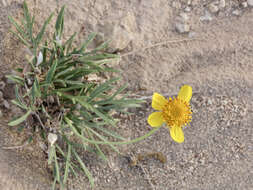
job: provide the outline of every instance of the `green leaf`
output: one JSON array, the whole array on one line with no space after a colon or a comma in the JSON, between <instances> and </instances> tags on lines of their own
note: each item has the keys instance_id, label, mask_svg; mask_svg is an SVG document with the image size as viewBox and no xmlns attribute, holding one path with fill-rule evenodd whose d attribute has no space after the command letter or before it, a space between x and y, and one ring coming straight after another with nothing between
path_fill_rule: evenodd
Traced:
<instances>
[{"instance_id":1,"label":"green leaf","mask_svg":"<svg viewBox=\"0 0 253 190\"><path fill-rule=\"evenodd\" d=\"M98 152L97 154L105 161L108 161L107 157L106 157L100 148L99 145L95 144L95 146ZM88 133L91 139L94 140L94 138L92 134L90 134L92 133L87 130Z\"/></svg>"},{"instance_id":2,"label":"green leaf","mask_svg":"<svg viewBox=\"0 0 253 190\"><path fill-rule=\"evenodd\" d=\"M72 45L72 43L77 33L76 32L65 42L64 47L65 48L66 46L66 54L68 54L71 49Z\"/></svg>"},{"instance_id":3,"label":"green leaf","mask_svg":"<svg viewBox=\"0 0 253 190\"><path fill-rule=\"evenodd\" d=\"M63 181L63 184L66 184L68 176L70 164L71 154L71 148L72 148L70 144L68 144L68 151L66 160L65 169Z\"/></svg>"},{"instance_id":4,"label":"green leaf","mask_svg":"<svg viewBox=\"0 0 253 190\"><path fill-rule=\"evenodd\" d=\"M87 39L82 45L80 49L80 50L77 51L80 52L80 53L86 50L87 47L91 41L95 38L96 34L97 33L93 33L89 34L89 35Z\"/></svg>"},{"instance_id":5,"label":"green leaf","mask_svg":"<svg viewBox=\"0 0 253 190\"><path fill-rule=\"evenodd\" d=\"M29 34L31 40L33 39L32 32L32 23L31 16L28 9L26 2L25 0L23 4L25 18L26 20L26 27Z\"/></svg>"},{"instance_id":6,"label":"green leaf","mask_svg":"<svg viewBox=\"0 0 253 190\"><path fill-rule=\"evenodd\" d=\"M35 49L36 49L42 39L43 36L45 31L46 27L52 18L53 16L53 12L47 19L44 23L42 28L41 29L36 38L35 41L36 45L35 43Z\"/></svg>"},{"instance_id":7,"label":"green leaf","mask_svg":"<svg viewBox=\"0 0 253 190\"><path fill-rule=\"evenodd\" d=\"M18 32L24 37L26 38L27 36L25 32L19 24L15 21L13 17L9 16L8 17L10 21L15 27Z\"/></svg>"},{"instance_id":8,"label":"green leaf","mask_svg":"<svg viewBox=\"0 0 253 190\"><path fill-rule=\"evenodd\" d=\"M93 188L94 186L94 180L91 174L83 162L74 149L72 149L72 151L74 155L79 163L84 172L88 178L90 183Z\"/></svg>"},{"instance_id":9,"label":"green leaf","mask_svg":"<svg viewBox=\"0 0 253 190\"><path fill-rule=\"evenodd\" d=\"M55 166L56 178L59 183L61 183L60 176L60 172L59 165L57 159L56 151L54 151L54 160Z\"/></svg>"},{"instance_id":10,"label":"green leaf","mask_svg":"<svg viewBox=\"0 0 253 190\"><path fill-rule=\"evenodd\" d=\"M65 7L64 5L61 9L56 21L55 30L56 28L56 37L57 35L60 39L61 38L64 25L64 11Z\"/></svg>"},{"instance_id":11,"label":"green leaf","mask_svg":"<svg viewBox=\"0 0 253 190\"><path fill-rule=\"evenodd\" d=\"M14 121L9 122L8 125L10 126L14 126L19 124L26 120L26 119L30 114L32 112L30 109L26 114L19 118L14 120Z\"/></svg>"},{"instance_id":12,"label":"green leaf","mask_svg":"<svg viewBox=\"0 0 253 190\"><path fill-rule=\"evenodd\" d=\"M46 77L46 81L48 84L52 82L56 69L57 65L58 65L58 61L56 59L55 61L49 70Z\"/></svg>"},{"instance_id":13,"label":"green leaf","mask_svg":"<svg viewBox=\"0 0 253 190\"><path fill-rule=\"evenodd\" d=\"M31 93L32 97L32 98L33 103L36 97L41 97L41 93L40 88L37 77L36 76L34 83L32 87Z\"/></svg>"},{"instance_id":14,"label":"green leaf","mask_svg":"<svg viewBox=\"0 0 253 190\"><path fill-rule=\"evenodd\" d=\"M108 143L108 144L115 152L119 153L118 149L113 145L110 143L108 142L110 141L107 141L106 137L103 136L98 133L92 129L90 128L86 128L89 130L99 138L103 141Z\"/></svg>"},{"instance_id":15,"label":"green leaf","mask_svg":"<svg viewBox=\"0 0 253 190\"><path fill-rule=\"evenodd\" d=\"M50 146L49 155L48 161L48 165L50 165L52 162L54 157L55 151L55 146Z\"/></svg>"},{"instance_id":16,"label":"green leaf","mask_svg":"<svg viewBox=\"0 0 253 190\"><path fill-rule=\"evenodd\" d=\"M22 43L28 47L30 47L30 45L28 41L26 40L21 36L15 32L11 30L9 31L14 34Z\"/></svg>"},{"instance_id":17,"label":"green leaf","mask_svg":"<svg viewBox=\"0 0 253 190\"><path fill-rule=\"evenodd\" d=\"M6 75L7 78L23 86L25 81L24 78L20 77L16 75Z\"/></svg>"},{"instance_id":18,"label":"green leaf","mask_svg":"<svg viewBox=\"0 0 253 190\"><path fill-rule=\"evenodd\" d=\"M113 78L104 83L99 85L99 86L94 89L90 95L90 99L89 97L88 102L90 102L96 97L107 90L111 89L112 87L109 85L119 80L121 78Z\"/></svg>"}]
</instances>

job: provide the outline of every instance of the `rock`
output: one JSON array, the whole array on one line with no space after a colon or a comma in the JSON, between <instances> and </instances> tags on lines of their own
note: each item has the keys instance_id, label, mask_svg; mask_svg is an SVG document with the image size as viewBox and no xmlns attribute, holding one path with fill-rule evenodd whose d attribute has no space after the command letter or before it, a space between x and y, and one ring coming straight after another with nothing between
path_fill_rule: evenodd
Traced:
<instances>
[{"instance_id":1,"label":"rock","mask_svg":"<svg viewBox=\"0 0 253 190\"><path fill-rule=\"evenodd\" d=\"M172 7L177 9L181 9L181 3L177 0L176 0L172 2Z\"/></svg>"},{"instance_id":2,"label":"rock","mask_svg":"<svg viewBox=\"0 0 253 190\"><path fill-rule=\"evenodd\" d=\"M182 34L183 33L188 33L190 31L190 27L189 24L185 23L176 23L175 25L176 31Z\"/></svg>"},{"instance_id":3,"label":"rock","mask_svg":"<svg viewBox=\"0 0 253 190\"><path fill-rule=\"evenodd\" d=\"M253 0L247 0L247 4L250 6L253 6Z\"/></svg>"},{"instance_id":4,"label":"rock","mask_svg":"<svg viewBox=\"0 0 253 190\"><path fill-rule=\"evenodd\" d=\"M7 100L3 100L3 105L6 109L10 109L10 105Z\"/></svg>"},{"instance_id":5,"label":"rock","mask_svg":"<svg viewBox=\"0 0 253 190\"><path fill-rule=\"evenodd\" d=\"M190 12L191 11L191 7L187 6L184 10L186 12Z\"/></svg>"},{"instance_id":6,"label":"rock","mask_svg":"<svg viewBox=\"0 0 253 190\"><path fill-rule=\"evenodd\" d=\"M211 13L217 13L219 10L219 8L216 4L212 3L210 4L209 4L208 8Z\"/></svg>"},{"instance_id":7,"label":"rock","mask_svg":"<svg viewBox=\"0 0 253 190\"><path fill-rule=\"evenodd\" d=\"M205 15L200 17L200 21L212 21L212 18L209 12L206 10L205 13Z\"/></svg>"},{"instance_id":8,"label":"rock","mask_svg":"<svg viewBox=\"0 0 253 190\"><path fill-rule=\"evenodd\" d=\"M0 119L3 115L3 114L0 108Z\"/></svg>"},{"instance_id":9,"label":"rock","mask_svg":"<svg viewBox=\"0 0 253 190\"><path fill-rule=\"evenodd\" d=\"M241 3L241 4L243 8L247 8L248 4L246 1L244 2Z\"/></svg>"},{"instance_id":10,"label":"rock","mask_svg":"<svg viewBox=\"0 0 253 190\"><path fill-rule=\"evenodd\" d=\"M2 81L0 81L0 90L4 90L5 86L5 83Z\"/></svg>"},{"instance_id":11,"label":"rock","mask_svg":"<svg viewBox=\"0 0 253 190\"><path fill-rule=\"evenodd\" d=\"M185 13L180 13L178 17L176 17L176 21L175 26L177 32L182 33L188 33L190 30L190 26L188 22L189 20L189 16Z\"/></svg>"},{"instance_id":12,"label":"rock","mask_svg":"<svg viewBox=\"0 0 253 190\"><path fill-rule=\"evenodd\" d=\"M53 146L57 139L58 138L56 134L52 133L49 133L48 138L48 140L51 146Z\"/></svg>"},{"instance_id":13,"label":"rock","mask_svg":"<svg viewBox=\"0 0 253 190\"><path fill-rule=\"evenodd\" d=\"M219 4L219 8L222 8L220 9L225 8L226 4L226 1L224 0L220 0Z\"/></svg>"},{"instance_id":14,"label":"rock","mask_svg":"<svg viewBox=\"0 0 253 190\"><path fill-rule=\"evenodd\" d=\"M236 9L233 11L232 10L232 14L236 16L240 16L241 12L240 10Z\"/></svg>"},{"instance_id":15,"label":"rock","mask_svg":"<svg viewBox=\"0 0 253 190\"><path fill-rule=\"evenodd\" d=\"M102 24L98 25L98 34L95 40L97 45L98 45L108 40L110 41L109 44L107 51L110 52L114 52L118 50L120 51L125 49L128 45L133 39L133 36L137 29L137 26L134 14L133 13L129 13L124 17L122 18L118 21L108 21Z\"/></svg>"}]
</instances>

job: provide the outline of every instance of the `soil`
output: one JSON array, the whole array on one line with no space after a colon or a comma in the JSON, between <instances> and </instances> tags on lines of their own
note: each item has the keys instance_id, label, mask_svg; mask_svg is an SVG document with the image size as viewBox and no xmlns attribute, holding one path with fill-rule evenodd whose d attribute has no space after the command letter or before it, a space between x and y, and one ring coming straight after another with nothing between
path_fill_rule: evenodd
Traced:
<instances>
[{"instance_id":1,"label":"soil","mask_svg":"<svg viewBox=\"0 0 253 190\"><path fill-rule=\"evenodd\" d=\"M126 1L101 0L91 1L66 0L58 1L53 0L41 1L32 0L27 3L32 12L36 14L36 25L41 26L43 21L48 17L50 12L59 11L62 5L66 3L65 26L65 34L66 38L76 31L80 40L85 39L90 32L103 30L103 24L110 22L119 24L128 14L132 15L128 21L130 39L127 47L119 51L122 59L114 65L122 71L123 81L129 83L128 92L133 95L146 101L142 108L132 110L135 114L130 117L123 118L118 127L122 134L130 139L143 135L151 129L146 120L149 114L153 111L151 107L151 99L153 92L158 92L167 96L175 96L183 84L192 85L194 94L191 103L193 111L193 119L190 126L184 129L185 137L185 142L181 144L173 142L167 129L163 128L144 141L134 144L121 146L121 155L108 151L109 163L105 163L92 155L84 155L85 162L95 178L95 189L101 190L122 189L154 189L158 190L171 189L187 189L191 190L210 189L239 189L248 190L253 188L253 156L252 152L253 136L252 126L253 120L253 18L253 7L245 6L246 1L228 0L223 8L218 2L210 6L215 1L199 0L185 0L171 1L167 0L151 1L138 0ZM50 189L50 176L47 172L46 159L38 140L22 148L8 149L2 149L6 147L21 145L27 137L26 133L19 134L7 126L9 114L3 111L5 117L1 117L0 128L0 189L6 190L11 189L39 190ZM0 79L4 74L10 73L12 67L23 62L25 49L13 37L9 32L10 24L6 16L11 15L19 19L22 12L22 0L0 0ZM90 189L86 176L81 176L73 180L68 184L68 188L77 190ZM175 24L182 13L186 13L188 18L182 22L190 26L190 31L181 33L175 29ZM139 155L163 155L165 159L159 160L157 156L149 156L132 164ZM49 36L54 27L52 23L47 31ZM204 18L207 10L211 19ZM8 113L14 113L12 106Z\"/></svg>"}]
</instances>

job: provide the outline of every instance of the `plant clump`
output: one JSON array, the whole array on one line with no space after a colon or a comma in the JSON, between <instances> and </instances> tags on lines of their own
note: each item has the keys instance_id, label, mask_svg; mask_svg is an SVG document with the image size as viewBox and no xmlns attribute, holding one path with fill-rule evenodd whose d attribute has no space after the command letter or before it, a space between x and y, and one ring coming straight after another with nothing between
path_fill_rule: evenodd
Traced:
<instances>
[{"instance_id":1,"label":"plant clump","mask_svg":"<svg viewBox=\"0 0 253 190\"><path fill-rule=\"evenodd\" d=\"M9 122L9 126L19 126L23 124L30 127L35 132L39 132L44 140L48 145L48 165L51 167L54 179L53 184L54 189L58 183L63 189L67 182L70 173L76 176L78 175L77 171L81 170L88 178L91 185L93 186L94 182L91 174L79 154L80 148L90 152L95 153L103 159L107 160L106 156L99 145L106 144L114 150L118 151L115 145L126 142L124 138L115 132L111 126L116 126L116 120L113 113L128 113L127 108L140 106L141 101L128 98L127 95L122 95L127 85L117 87L116 82L121 78L112 78L103 82L94 80L90 80L90 76L102 74L106 72L115 72L115 70L105 65L118 57L117 55L106 53L102 51L107 46L106 42L95 48L90 50L87 48L90 43L95 37L95 33L90 34L85 42L79 47L75 47L73 43L76 33L71 36L68 40L63 41L64 12L64 7L62 7L57 17L55 25L55 31L51 38L45 36L46 27L54 16L51 14L42 26L39 32L35 36L34 27L35 17L30 15L26 2L24 2L24 18L20 23L10 16L9 18L16 30L11 32L29 49L31 56L26 58L26 62L22 67L16 68L18 75L7 75L6 77L15 82L15 99L11 102L25 111L23 115ZM110 139L114 139L113 143Z\"/></svg>"}]
</instances>

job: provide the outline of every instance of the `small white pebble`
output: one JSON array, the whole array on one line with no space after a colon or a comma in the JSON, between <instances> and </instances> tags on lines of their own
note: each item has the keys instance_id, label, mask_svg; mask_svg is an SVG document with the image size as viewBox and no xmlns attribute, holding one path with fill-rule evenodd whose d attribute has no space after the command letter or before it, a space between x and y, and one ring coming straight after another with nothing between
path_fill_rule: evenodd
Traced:
<instances>
[{"instance_id":1,"label":"small white pebble","mask_svg":"<svg viewBox=\"0 0 253 190\"><path fill-rule=\"evenodd\" d=\"M51 146L53 146L55 142L56 142L58 137L57 136L57 135L53 133L49 133L48 138L48 140Z\"/></svg>"}]
</instances>

